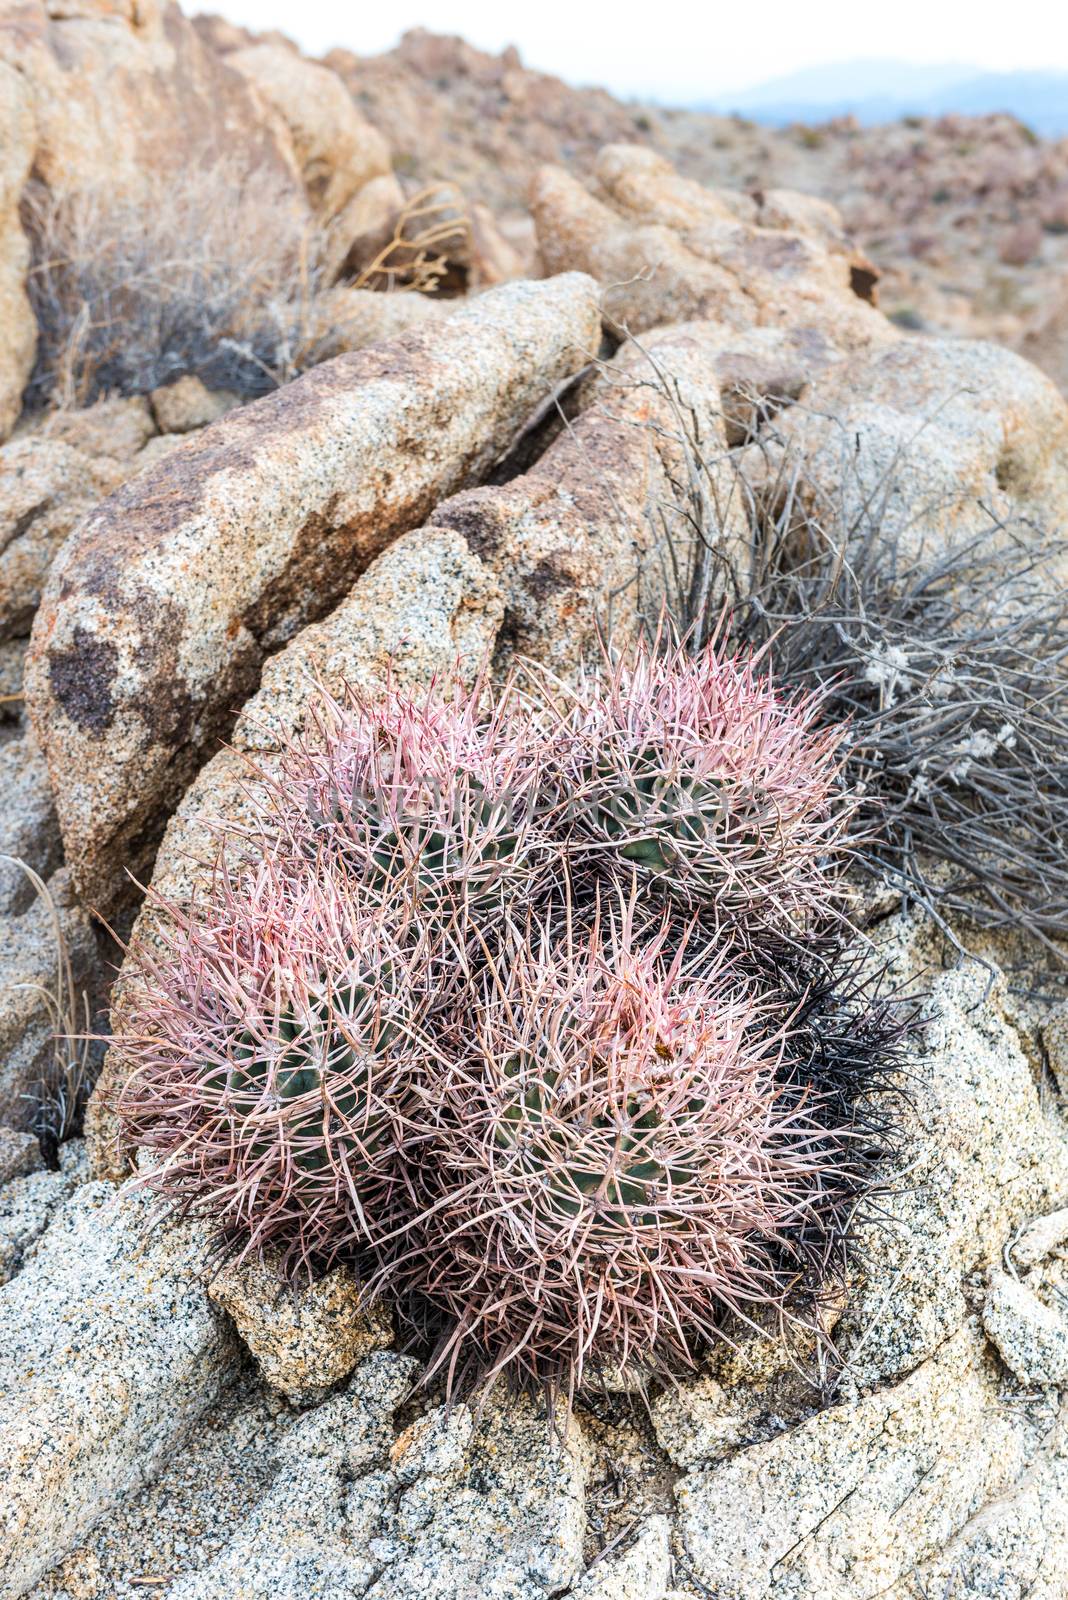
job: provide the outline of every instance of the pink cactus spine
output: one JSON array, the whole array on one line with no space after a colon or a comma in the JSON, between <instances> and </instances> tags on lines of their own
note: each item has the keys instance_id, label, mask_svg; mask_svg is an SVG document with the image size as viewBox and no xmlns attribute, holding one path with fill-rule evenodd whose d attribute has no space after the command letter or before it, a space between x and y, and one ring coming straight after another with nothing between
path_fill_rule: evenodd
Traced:
<instances>
[{"instance_id":1,"label":"pink cactus spine","mask_svg":"<svg viewBox=\"0 0 1068 1600\"><path fill-rule=\"evenodd\" d=\"M600 871L625 880L637 873L650 887L688 905L710 907L722 918L758 926L803 928L813 914L825 916L834 903L834 879L847 853L847 837L855 802L841 792L837 751L845 730L819 726L819 696L782 696L754 661L720 656L714 641L696 658L679 649L666 655L641 644L618 659L605 658L600 672L557 694L558 722L552 747L560 753L556 782L576 853Z\"/></svg>"},{"instance_id":2,"label":"pink cactus spine","mask_svg":"<svg viewBox=\"0 0 1068 1600\"><path fill-rule=\"evenodd\" d=\"M551 872L551 849L537 816L545 737L511 685L485 708L483 685L468 694L454 685L435 685L412 695L396 688L377 698L350 691L338 699L322 694L310 705L307 731L283 753L279 775L263 779L252 832L271 840L274 850L308 859L323 855L370 892L395 904L407 902L413 913L447 918L461 908L486 923L509 902L536 900Z\"/></svg>"},{"instance_id":3,"label":"pink cactus spine","mask_svg":"<svg viewBox=\"0 0 1068 1600\"><path fill-rule=\"evenodd\" d=\"M207 1216L242 1249L276 1247L289 1271L306 1273L357 1253L366 1239L367 1213L399 1150L411 1144L411 1088L419 1060L418 1023L427 999L422 945L395 922L392 926L345 879L266 862L235 871L220 865L206 902L186 912L162 902L162 951L141 947L135 992L127 1000L123 1049L134 1067L117 1102L130 1140L157 1157L146 1182L180 1209Z\"/></svg>"},{"instance_id":4,"label":"pink cactus spine","mask_svg":"<svg viewBox=\"0 0 1068 1600\"><path fill-rule=\"evenodd\" d=\"M799 1287L812 1287L826 1261L826 1242L852 1202L859 1178L850 1126L821 1125L817 1096L798 1098L777 1075L788 1022L769 1018L724 961L699 975L685 970L683 950L668 954L664 935L636 941L632 907L581 933L566 914L549 918L459 992L435 1099L434 1135L424 1146L413 1193L411 1172L376 1244L383 1261L378 1283L392 1295L409 1293L444 1329L435 1362L454 1381L503 1371L520 1380L575 1389L586 1371L605 1365L690 1366L701 1340L715 1336L727 1313L788 1318Z\"/></svg>"}]
</instances>

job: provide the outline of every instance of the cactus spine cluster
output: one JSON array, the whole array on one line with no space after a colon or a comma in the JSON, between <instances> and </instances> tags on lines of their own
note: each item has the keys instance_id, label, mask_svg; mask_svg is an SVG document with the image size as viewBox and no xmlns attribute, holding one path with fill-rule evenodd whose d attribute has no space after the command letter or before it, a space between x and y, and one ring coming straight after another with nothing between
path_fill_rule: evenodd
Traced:
<instances>
[{"instance_id":1,"label":"cactus spine cluster","mask_svg":"<svg viewBox=\"0 0 1068 1600\"><path fill-rule=\"evenodd\" d=\"M895 1066L902 1022L843 967L839 888L853 806L836 768L840 730L819 730L816 701L782 698L755 663L726 659L712 646L695 659L638 649L571 688L535 675L494 695L446 688L320 700L273 776L260 773L256 816L198 907L169 919L163 954L142 953L140 987L122 1041L134 1067L120 1101L130 1138L158 1153L147 1181L182 1206L213 1218L232 1246L279 1249L288 1272L314 1273L345 1259L413 1332L434 1337L430 1363L454 1383L499 1374L573 1389L599 1366L686 1367L732 1316L803 1322L836 1266L858 1201L868 1190L887 1132L866 1107L872 1081Z\"/></svg>"}]
</instances>

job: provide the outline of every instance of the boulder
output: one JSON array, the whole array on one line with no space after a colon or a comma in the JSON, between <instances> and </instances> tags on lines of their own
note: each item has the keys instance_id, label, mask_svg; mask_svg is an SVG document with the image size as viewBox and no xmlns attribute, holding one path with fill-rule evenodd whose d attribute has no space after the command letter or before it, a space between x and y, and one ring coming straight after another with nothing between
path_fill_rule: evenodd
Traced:
<instances>
[{"instance_id":1,"label":"boulder","mask_svg":"<svg viewBox=\"0 0 1068 1600\"><path fill-rule=\"evenodd\" d=\"M328 282L341 276L354 276L369 265L391 241L398 216L404 205L406 197L399 181L392 172L373 177L361 187L333 220L327 240L326 275Z\"/></svg>"},{"instance_id":2,"label":"boulder","mask_svg":"<svg viewBox=\"0 0 1068 1600\"><path fill-rule=\"evenodd\" d=\"M23 699L22 684L24 660L28 645L28 639L13 639L0 644L0 724L21 721Z\"/></svg>"},{"instance_id":3,"label":"boulder","mask_svg":"<svg viewBox=\"0 0 1068 1600\"><path fill-rule=\"evenodd\" d=\"M746 509L728 459L718 358L732 347L730 331L710 322L651 333L641 348L628 344L585 390L582 409L527 473L502 486L472 490L443 503L432 516L430 526L455 529L501 583L505 617L497 651L504 662L511 654L540 661L564 677L574 673L606 627L619 642L635 634L642 613L655 616L671 564L670 540L681 559L693 540L686 516L696 510L687 495L699 484L706 497L705 520L721 554L749 540Z\"/></svg>"},{"instance_id":4,"label":"boulder","mask_svg":"<svg viewBox=\"0 0 1068 1600\"><path fill-rule=\"evenodd\" d=\"M1068 1145L1056 1111L1037 1090L1026 1049L1011 1010L1004 977L974 959L939 973L937 945L921 923L901 914L881 924L877 953L889 961L889 981L910 982L929 962L936 970L926 1007L928 1022L922 1052L922 1071L909 1078L910 1105L901 1118L900 1184L893 1180L877 1215L861 1226L853 1255L858 1276L836 1334L847 1381L863 1389L901 1377L933 1354L966 1320L968 1277L991 1266L1017 1229L1037 1214L1050 1211L1068 1199Z\"/></svg>"},{"instance_id":5,"label":"boulder","mask_svg":"<svg viewBox=\"0 0 1068 1600\"><path fill-rule=\"evenodd\" d=\"M308 307L305 335L308 349L313 352L317 362L387 341L409 330L432 326L450 314L455 303L412 292L383 292L340 284L315 296Z\"/></svg>"},{"instance_id":6,"label":"boulder","mask_svg":"<svg viewBox=\"0 0 1068 1600\"><path fill-rule=\"evenodd\" d=\"M123 481L124 474L118 463L108 456L91 457L59 439L37 434L12 440L0 448L0 640L28 633L39 602L43 585L55 554L82 517Z\"/></svg>"},{"instance_id":7,"label":"boulder","mask_svg":"<svg viewBox=\"0 0 1068 1600\"><path fill-rule=\"evenodd\" d=\"M333 218L370 182L390 175L390 155L385 139L361 114L341 79L326 66L307 60L280 45L262 43L227 53L225 63L242 75L279 114L290 132L305 191L311 205L323 219Z\"/></svg>"},{"instance_id":8,"label":"boulder","mask_svg":"<svg viewBox=\"0 0 1068 1600\"><path fill-rule=\"evenodd\" d=\"M413 686L460 669L469 681L493 645L504 612L497 583L458 534L449 530L421 529L399 538L358 581L345 601L324 622L311 625L266 663L261 689L246 705L235 728L231 747L219 752L200 772L168 825L156 861L153 884L159 893L180 903L195 895L216 847L216 822L240 823L247 816L250 762L268 767L280 744L303 728L306 703L316 681L338 693L347 682L371 691L391 674L395 681ZM86 1132L96 1173L120 1178L130 1169L113 1110L114 1092L124 1078L123 1054L117 1046L111 1048L86 1112ZM137 917L136 937L150 938L160 911L148 902ZM123 982L121 974L112 996L113 1018L121 1015Z\"/></svg>"},{"instance_id":9,"label":"boulder","mask_svg":"<svg viewBox=\"0 0 1068 1600\"><path fill-rule=\"evenodd\" d=\"M252 1257L226 1265L209 1281L209 1296L230 1315L241 1337L254 1356L266 1382L295 1405L306 1405L320 1400L374 1350L392 1343L392 1324L388 1311L375 1307L364 1310L356 1281L350 1269L339 1266L312 1284L289 1284L282 1280L277 1263Z\"/></svg>"},{"instance_id":10,"label":"boulder","mask_svg":"<svg viewBox=\"0 0 1068 1600\"><path fill-rule=\"evenodd\" d=\"M751 322L749 302L733 276L717 264L696 258L668 226L627 221L560 167L541 168L531 183L529 202L536 226L539 252L546 271L553 274L577 266L604 284L603 306L610 325L634 333L662 324L695 320L716 320L741 329Z\"/></svg>"},{"instance_id":11,"label":"boulder","mask_svg":"<svg viewBox=\"0 0 1068 1600\"><path fill-rule=\"evenodd\" d=\"M0 125L3 129L3 141L0 147L0 442L9 435L19 415L23 390L32 370L36 349L36 324L24 284L31 254L19 220L19 200L33 160L36 137L36 128L31 95L21 75L4 61L0 49Z\"/></svg>"},{"instance_id":12,"label":"boulder","mask_svg":"<svg viewBox=\"0 0 1068 1600\"><path fill-rule=\"evenodd\" d=\"M1026 1388L1063 1389L1068 1386L1068 1319L1058 1307L1045 1304L1032 1287L1003 1271L991 1272L989 1289L982 1311L982 1320L985 1331L1020 1384Z\"/></svg>"},{"instance_id":13,"label":"boulder","mask_svg":"<svg viewBox=\"0 0 1068 1600\"><path fill-rule=\"evenodd\" d=\"M304 1415L283 1434L277 1449L278 1475L211 1559L170 1587L171 1600L298 1600L359 1595L371 1600L448 1596L450 1600L545 1600L564 1591L582 1569L584 1445L577 1422L560 1417L555 1432L541 1409L528 1401L488 1402L477 1419L466 1406L433 1409L393 1437L392 1415L405 1398L417 1364L392 1353L380 1352L362 1361L345 1390ZM657 1578L659 1528L639 1545L642 1562ZM656 1600L655 1586L640 1600Z\"/></svg>"},{"instance_id":14,"label":"boulder","mask_svg":"<svg viewBox=\"0 0 1068 1600\"><path fill-rule=\"evenodd\" d=\"M388 1460L394 1432L393 1414L404 1399L415 1370L413 1360L382 1351L365 1359L346 1390L303 1416L282 1437L277 1451L278 1471L274 1481L235 1528L218 1553L196 1572L180 1578L169 1589L170 1600L301 1600L362 1595L382 1564L370 1541L370 1504L374 1502L384 1515L390 1487Z\"/></svg>"},{"instance_id":15,"label":"boulder","mask_svg":"<svg viewBox=\"0 0 1068 1600\"><path fill-rule=\"evenodd\" d=\"M289 132L242 75L232 69L203 43L173 0L82 0L81 4L57 6L44 0L20 0L0 18L0 59L16 71L27 86L37 143L31 154L35 176L53 194L64 195L104 189L112 196L136 197L158 190L160 180L226 164L237 187L243 179L263 190L292 196L295 216L305 208Z\"/></svg>"},{"instance_id":16,"label":"boulder","mask_svg":"<svg viewBox=\"0 0 1068 1600\"><path fill-rule=\"evenodd\" d=\"M1043 1026L1043 1041L1060 1095L1068 1101L1068 1000L1064 1000L1052 1009Z\"/></svg>"},{"instance_id":17,"label":"boulder","mask_svg":"<svg viewBox=\"0 0 1068 1600\"><path fill-rule=\"evenodd\" d=\"M850 526L877 517L881 527L902 533L911 545L931 536L942 542L964 541L1000 521L1014 538L1034 539L1068 532L1068 404L1045 374L1019 356L989 343L933 339L904 339L827 366L801 394L800 402L776 418L767 438L748 452L742 466L755 485L780 473L784 456L800 470L800 499L824 525Z\"/></svg>"},{"instance_id":18,"label":"boulder","mask_svg":"<svg viewBox=\"0 0 1068 1600\"><path fill-rule=\"evenodd\" d=\"M25 677L28 709L51 770L67 857L82 895L101 913L122 900L125 868L144 874L168 812L231 722L233 708L254 687L264 656L337 602L363 568L400 533L423 522L439 499L485 474L538 403L582 363L596 340L597 310L590 281L578 275L491 290L431 329L411 331L388 345L328 362L276 394L231 413L186 441L91 512L55 564L35 624Z\"/></svg>"},{"instance_id":19,"label":"boulder","mask_svg":"<svg viewBox=\"0 0 1068 1600\"><path fill-rule=\"evenodd\" d=\"M26 867L47 880L62 863L62 848L47 767L31 734L0 743L0 793L5 797L0 819L0 917L22 912L33 900L36 892Z\"/></svg>"},{"instance_id":20,"label":"boulder","mask_svg":"<svg viewBox=\"0 0 1068 1600\"><path fill-rule=\"evenodd\" d=\"M1020 1407L1003 1404L1001 1375L973 1319L963 1326L907 1378L852 1405L836 1405L774 1439L741 1450L727 1461L690 1472L677 1484L677 1538L684 1572L723 1600L857 1600L909 1594L908 1578L921 1562L946 1550L1012 1487L1039 1446L1041 1437Z\"/></svg>"},{"instance_id":21,"label":"boulder","mask_svg":"<svg viewBox=\"0 0 1068 1600\"><path fill-rule=\"evenodd\" d=\"M465 1405L426 1413L399 1436L392 1450L385 1512L373 1485L367 1494L354 1496L353 1507L366 1517L366 1533L384 1569L367 1591L366 1600L393 1600L412 1595L447 1595L458 1600L480 1600L484 1596L507 1596L511 1600L542 1600L567 1588L581 1572L585 1520L584 1493L586 1473L584 1440L576 1418L557 1415L555 1428L542 1406L517 1397L490 1397L476 1419Z\"/></svg>"},{"instance_id":22,"label":"boulder","mask_svg":"<svg viewBox=\"0 0 1068 1600\"><path fill-rule=\"evenodd\" d=\"M0 1290L0 1587L6 1596L22 1596L104 1513L150 1478L228 1383L235 1369L235 1343L222 1315L210 1303L200 1280L206 1246L204 1231L192 1225L159 1226L148 1232L152 1204L144 1193L91 1182L81 1186L59 1212L16 1277Z\"/></svg>"},{"instance_id":23,"label":"boulder","mask_svg":"<svg viewBox=\"0 0 1068 1600\"><path fill-rule=\"evenodd\" d=\"M671 1571L670 1526L667 1516L655 1515L644 1522L629 1547L622 1553L600 1559L583 1573L569 1593L576 1600L664 1600Z\"/></svg>"},{"instance_id":24,"label":"boulder","mask_svg":"<svg viewBox=\"0 0 1068 1600\"><path fill-rule=\"evenodd\" d=\"M0 1284L8 1282L19 1269L27 1251L43 1233L59 1208L90 1175L83 1140L72 1140L61 1146L57 1170L32 1170L12 1177L0 1187Z\"/></svg>"},{"instance_id":25,"label":"boulder","mask_svg":"<svg viewBox=\"0 0 1068 1600\"><path fill-rule=\"evenodd\" d=\"M98 466L103 456L130 466L158 429L148 397L115 395L103 398L88 406L60 409L47 413L35 427L35 433L50 441L62 443L92 458Z\"/></svg>"},{"instance_id":26,"label":"boulder","mask_svg":"<svg viewBox=\"0 0 1068 1600\"><path fill-rule=\"evenodd\" d=\"M215 421L239 403L239 397L226 391L210 391L201 380L192 374L187 374L171 383L154 390L149 397L153 415L161 435L182 434L194 431Z\"/></svg>"}]
</instances>

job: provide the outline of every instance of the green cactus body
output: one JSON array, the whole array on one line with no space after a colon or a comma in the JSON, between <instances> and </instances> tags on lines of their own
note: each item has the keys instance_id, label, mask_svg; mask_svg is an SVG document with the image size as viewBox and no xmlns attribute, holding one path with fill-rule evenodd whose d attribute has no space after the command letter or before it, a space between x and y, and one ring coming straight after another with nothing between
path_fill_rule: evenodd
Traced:
<instances>
[{"instance_id":1,"label":"green cactus body","mask_svg":"<svg viewBox=\"0 0 1068 1600\"><path fill-rule=\"evenodd\" d=\"M619 857L654 875L682 879L685 888L713 894L719 882L714 854L708 854L711 844L729 838L734 851L741 853L757 848L761 836L758 821L743 822L743 800L738 785L683 770L665 771L662 755L654 748L646 748L622 770L607 757L599 761L591 776L591 788L596 798L596 821L605 838L617 846ZM752 818L754 804L744 806Z\"/></svg>"},{"instance_id":2,"label":"green cactus body","mask_svg":"<svg viewBox=\"0 0 1068 1600\"><path fill-rule=\"evenodd\" d=\"M322 1002L317 1012L299 1016L290 1011L282 1012L272 1041L241 1035L236 1039L226 1085L226 1105L252 1155L268 1155L277 1148L279 1122L284 1123L296 1172L312 1176L322 1172L341 1158L348 1172L370 1171L389 1146L390 1120L372 1093L376 1060L395 1037L396 1029L380 1025L366 1050L359 1050L339 1027L337 1017L358 1019L363 1008L375 1005L371 991L356 987Z\"/></svg>"},{"instance_id":3,"label":"green cactus body","mask_svg":"<svg viewBox=\"0 0 1068 1600\"><path fill-rule=\"evenodd\" d=\"M505 1103L494 1137L497 1149L509 1157L513 1172L538 1194L540 1203L561 1222L581 1217L597 1200L595 1232L607 1246L620 1232L632 1237L635 1229L664 1223L663 1201L674 1185L688 1180L689 1172L666 1166L656 1154L663 1128L662 1114L646 1097L630 1093L617 1111L587 1114L581 1122L569 1117L566 1104L571 1098L556 1074L533 1068L516 1057L504 1067L507 1077L525 1079L527 1085Z\"/></svg>"}]
</instances>

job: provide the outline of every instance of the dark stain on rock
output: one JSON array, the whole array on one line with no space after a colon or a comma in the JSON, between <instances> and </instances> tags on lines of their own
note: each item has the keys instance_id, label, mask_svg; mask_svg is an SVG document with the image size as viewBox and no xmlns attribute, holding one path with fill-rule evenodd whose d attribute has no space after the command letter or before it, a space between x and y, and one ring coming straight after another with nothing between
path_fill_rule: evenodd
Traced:
<instances>
[{"instance_id":1,"label":"dark stain on rock","mask_svg":"<svg viewBox=\"0 0 1068 1600\"><path fill-rule=\"evenodd\" d=\"M859 264L855 263L850 265L850 285L854 294L873 306L877 304L876 288L881 275L875 267L869 264Z\"/></svg>"},{"instance_id":2,"label":"dark stain on rock","mask_svg":"<svg viewBox=\"0 0 1068 1600\"><path fill-rule=\"evenodd\" d=\"M67 648L49 650L49 678L52 695L70 719L79 727L94 734L104 734L115 716L112 686L117 671L118 651L114 643L96 637L79 625L74 630L72 643Z\"/></svg>"},{"instance_id":3,"label":"dark stain on rock","mask_svg":"<svg viewBox=\"0 0 1068 1600\"><path fill-rule=\"evenodd\" d=\"M575 584L574 574L566 569L566 555L549 555L539 560L523 581L523 586L532 599L539 604L546 602L555 594L573 588Z\"/></svg>"}]
</instances>

